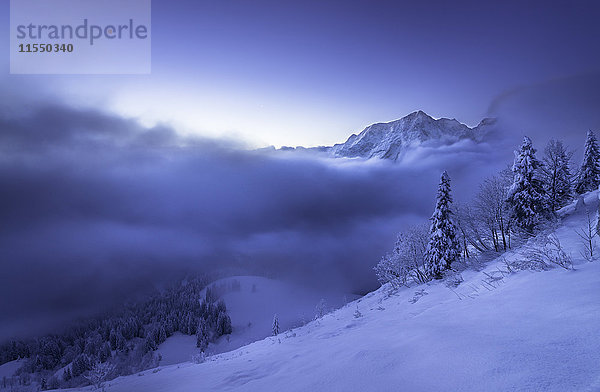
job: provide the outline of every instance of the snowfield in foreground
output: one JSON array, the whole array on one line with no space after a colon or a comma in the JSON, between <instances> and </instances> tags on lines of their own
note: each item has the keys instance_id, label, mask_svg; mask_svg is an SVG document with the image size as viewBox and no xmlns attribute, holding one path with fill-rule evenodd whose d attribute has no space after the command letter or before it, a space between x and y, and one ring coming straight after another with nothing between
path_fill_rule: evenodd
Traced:
<instances>
[{"instance_id":1,"label":"snowfield in foreground","mask_svg":"<svg viewBox=\"0 0 600 392\"><path fill-rule=\"evenodd\" d=\"M490 262L482 272L467 271L462 274L464 282L451 290L441 282L403 289L390 295L386 286L340 309L306 325L223 354L215 355L202 364L187 363L163 367L132 376L118 378L108 383L106 390L111 392L152 391L188 392L197 391L600 391L600 261L587 262L580 256L581 244L573 229L583 227L585 218L583 211L574 212L572 206L565 209L572 214L565 218L556 233L575 263L575 271L557 268L544 272L524 271L508 275L489 285L483 282L489 273L503 267L501 259ZM594 212L596 193L587 196L588 205ZM504 255L509 259L522 258L517 250Z\"/></svg>"}]
</instances>

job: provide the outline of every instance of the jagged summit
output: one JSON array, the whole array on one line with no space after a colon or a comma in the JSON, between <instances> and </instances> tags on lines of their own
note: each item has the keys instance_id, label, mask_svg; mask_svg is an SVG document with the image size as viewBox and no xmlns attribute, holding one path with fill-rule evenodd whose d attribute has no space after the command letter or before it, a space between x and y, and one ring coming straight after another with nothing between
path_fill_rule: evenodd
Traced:
<instances>
[{"instance_id":1,"label":"jagged summit","mask_svg":"<svg viewBox=\"0 0 600 392\"><path fill-rule=\"evenodd\" d=\"M397 160L407 149L421 145L447 145L455 143L463 139L469 139L480 143L488 132L488 128L496 123L494 119L484 119L477 127L471 128L455 119L449 119L445 118L435 119L424 112L420 110L412 113L398 120L385 123L377 123L369 126L360 133L351 135L345 143L334 145L330 151L334 156L341 157L377 158Z\"/></svg>"}]
</instances>

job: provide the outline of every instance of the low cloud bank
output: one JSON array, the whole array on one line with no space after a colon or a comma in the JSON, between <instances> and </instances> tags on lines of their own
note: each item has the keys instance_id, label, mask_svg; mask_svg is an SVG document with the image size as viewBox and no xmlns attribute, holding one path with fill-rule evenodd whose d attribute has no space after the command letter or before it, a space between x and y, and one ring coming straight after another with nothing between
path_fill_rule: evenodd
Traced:
<instances>
[{"instance_id":1,"label":"low cloud bank","mask_svg":"<svg viewBox=\"0 0 600 392\"><path fill-rule=\"evenodd\" d=\"M378 287L372 267L393 244L396 233L407 224L427 219L432 211L439 174L444 169L450 171L457 199L468 197L480 179L506 165L511 151L494 149L490 144L469 144L415 151L405 163L332 159L309 155L249 151L230 141L183 137L168 127L144 128L134 121L91 110L38 102L26 108L6 105L0 111L0 247L3 251L0 297L12 299L0 305L3 321L0 337L37 332L77 314L93 313L163 281L192 272L230 271L260 274L296 280L306 285L331 287L340 291L360 293ZM45 320L31 324L28 319Z\"/></svg>"}]
</instances>

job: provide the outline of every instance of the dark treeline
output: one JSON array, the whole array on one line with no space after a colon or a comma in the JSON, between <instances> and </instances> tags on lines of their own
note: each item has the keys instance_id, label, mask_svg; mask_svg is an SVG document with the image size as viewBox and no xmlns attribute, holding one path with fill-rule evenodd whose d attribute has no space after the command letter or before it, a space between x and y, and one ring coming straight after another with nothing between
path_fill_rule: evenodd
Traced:
<instances>
[{"instance_id":1,"label":"dark treeline","mask_svg":"<svg viewBox=\"0 0 600 392\"><path fill-rule=\"evenodd\" d=\"M106 379L129 374L157 366L160 359L155 352L159 345L175 332L198 336L198 346L203 350L218 337L232 332L230 319L224 302L218 299L218 288L212 289L206 285L206 279L195 278L186 280L162 292L158 292L144 300L126 305L113 313L78 321L61 333L28 340L12 340L0 345L0 364L19 359L27 359L10 383L27 384L35 381L44 389L73 387L90 384L90 375L100 363L110 367L110 374L105 375ZM206 287L205 294L201 297L202 291ZM5 385L8 380L1 380Z\"/></svg>"}]
</instances>

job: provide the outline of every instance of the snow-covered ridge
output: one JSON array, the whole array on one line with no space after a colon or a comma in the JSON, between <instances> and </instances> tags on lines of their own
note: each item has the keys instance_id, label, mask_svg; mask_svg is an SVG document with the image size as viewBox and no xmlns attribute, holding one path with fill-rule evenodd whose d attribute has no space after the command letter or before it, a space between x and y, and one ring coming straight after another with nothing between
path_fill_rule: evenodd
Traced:
<instances>
[{"instance_id":1,"label":"snow-covered ridge","mask_svg":"<svg viewBox=\"0 0 600 392\"><path fill-rule=\"evenodd\" d=\"M504 260L514 261L524 257L523 249L515 249L490 262L481 271L467 270L462 273L462 282L456 287L436 281L390 293L386 286L342 308L304 326L290 330L226 353L213 356L201 364L188 363L164 367L111 381L106 391L173 391L395 391L599 391L600 385L600 261L589 262L580 256L581 242L575 230L585 225L586 210L597 211L597 192L590 192L585 199L586 208L575 208L575 202L561 210L562 222L554 233L572 257L575 270L556 268L549 271L509 273L505 267Z\"/></svg>"},{"instance_id":2,"label":"snow-covered ridge","mask_svg":"<svg viewBox=\"0 0 600 392\"><path fill-rule=\"evenodd\" d=\"M324 152L334 157L357 158L369 159L373 158L386 159L395 161L400 160L407 151L420 146L434 147L454 144L463 140L468 140L479 143L485 140L496 124L496 120L491 118L485 118L475 127L470 127L453 119L443 118L435 119L422 111L416 111L398 120L389 122L372 124L358 134L352 134L346 142L329 147L317 147L307 149L303 147L282 147L281 150L288 150Z\"/></svg>"},{"instance_id":3,"label":"snow-covered ridge","mask_svg":"<svg viewBox=\"0 0 600 392\"><path fill-rule=\"evenodd\" d=\"M331 152L334 156L343 157L378 158L383 159L398 160L407 149L421 145L450 145L464 139L469 139L475 142L482 142L493 123L494 119L484 119L477 127L471 128L453 119L442 118L438 119L433 118L422 111L412 113L401 119L386 123L377 123L369 126L360 133L351 135L345 143L333 145Z\"/></svg>"}]
</instances>

